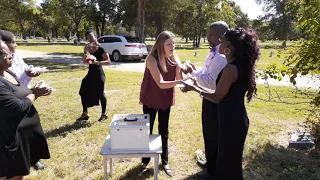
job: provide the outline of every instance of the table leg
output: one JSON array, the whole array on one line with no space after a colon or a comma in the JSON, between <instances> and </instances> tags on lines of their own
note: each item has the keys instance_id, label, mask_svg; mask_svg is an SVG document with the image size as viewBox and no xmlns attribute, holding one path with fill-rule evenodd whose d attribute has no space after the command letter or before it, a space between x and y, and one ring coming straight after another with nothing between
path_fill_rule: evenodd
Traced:
<instances>
[{"instance_id":1,"label":"table leg","mask_svg":"<svg viewBox=\"0 0 320 180\"><path fill-rule=\"evenodd\" d=\"M110 175L112 175L113 171L113 162L111 157L110 159Z\"/></svg>"},{"instance_id":2,"label":"table leg","mask_svg":"<svg viewBox=\"0 0 320 180\"><path fill-rule=\"evenodd\" d=\"M155 168L154 176L154 180L158 180L158 174L159 160L159 156L157 153L154 158L154 170Z\"/></svg>"},{"instance_id":3,"label":"table leg","mask_svg":"<svg viewBox=\"0 0 320 180\"><path fill-rule=\"evenodd\" d=\"M104 169L104 180L107 180L108 179L107 168L108 161L107 156L103 155Z\"/></svg>"}]
</instances>

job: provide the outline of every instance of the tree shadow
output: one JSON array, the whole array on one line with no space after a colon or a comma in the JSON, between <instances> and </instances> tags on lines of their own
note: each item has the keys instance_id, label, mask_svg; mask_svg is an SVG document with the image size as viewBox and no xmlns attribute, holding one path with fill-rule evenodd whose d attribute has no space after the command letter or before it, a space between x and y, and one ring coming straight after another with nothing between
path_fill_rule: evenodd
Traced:
<instances>
[{"instance_id":1,"label":"tree shadow","mask_svg":"<svg viewBox=\"0 0 320 180\"><path fill-rule=\"evenodd\" d=\"M25 46L39 46L54 45L66 45L71 46L69 45L74 46L83 46L85 43L82 42L78 44L76 44L70 41L71 42L49 42L51 43L40 41L40 43L38 42L17 42L17 45L22 46L22 45Z\"/></svg>"},{"instance_id":2,"label":"tree shadow","mask_svg":"<svg viewBox=\"0 0 320 180\"><path fill-rule=\"evenodd\" d=\"M189 175L189 176L182 179L183 180L196 180L197 178L196 179L195 174L191 174L193 175ZM201 173L205 173L206 172L205 169L202 169L202 171L198 171ZM200 167L201 167L201 166L200 165ZM199 172L197 172L197 173L198 173Z\"/></svg>"},{"instance_id":3,"label":"tree shadow","mask_svg":"<svg viewBox=\"0 0 320 180\"><path fill-rule=\"evenodd\" d=\"M154 175L154 169L152 168L149 169L149 172L144 172L146 173L141 174L141 166L138 165L133 168L132 168L128 171L122 176L118 179L121 180L144 180Z\"/></svg>"},{"instance_id":4,"label":"tree shadow","mask_svg":"<svg viewBox=\"0 0 320 180\"><path fill-rule=\"evenodd\" d=\"M256 180L263 180L267 179L278 180L320 180L320 161L319 157L314 157L310 155L310 151L306 150L298 150L277 145L272 145L270 142L261 147L251 150L250 154L251 158L249 158L248 163L244 169L245 179Z\"/></svg>"},{"instance_id":5,"label":"tree shadow","mask_svg":"<svg viewBox=\"0 0 320 180\"><path fill-rule=\"evenodd\" d=\"M52 53L47 53L47 55L56 56L60 56L64 55L73 56L75 58L79 58L84 54L82 53L69 53L55 52L50 52Z\"/></svg>"},{"instance_id":6,"label":"tree shadow","mask_svg":"<svg viewBox=\"0 0 320 180\"><path fill-rule=\"evenodd\" d=\"M35 58L24 58L24 61L29 65L44 67L47 67L48 70L53 71L62 71L79 70L83 70L88 68L78 59L65 59L55 60L51 58L41 57L37 57ZM54 61L56 62L51 62Z\"/></svg>"},{"instance_id":7,"label":"tree shadow","mask_svg":"<svg viewBox=\"0 0 320 180\"><path fill-rule=\"evenodd\" d=\"M75 130L79 130L78 129L91 127L94 123L90 122L86 122L78 123L80 122L75 122L72 124L67 124L59 127L55 129L49 130L49 131L45 133L45 137L47 138L60 136L65 137L66 137L67 134Z\"/></svg>"}]
</instances>

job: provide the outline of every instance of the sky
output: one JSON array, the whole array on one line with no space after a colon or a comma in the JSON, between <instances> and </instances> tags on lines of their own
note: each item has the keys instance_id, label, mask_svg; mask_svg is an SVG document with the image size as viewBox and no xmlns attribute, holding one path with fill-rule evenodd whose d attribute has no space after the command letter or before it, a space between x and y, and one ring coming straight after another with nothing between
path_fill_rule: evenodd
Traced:
<instances>
[{"instance_id":1,"label":"sky","mask_svg":"<svg viewBox=\"0 0 320 180\"><path fill-rule=\"evenodd\" d=\"M263 6L259 5L255 3L255 0L232 0L238 5L239 5L242 11L243 12L247 14L250 19L256 19L259 15L263 15L264 14L262 10Z\"/></svg>"},{"instance_id":2,"label":"sky","mask_svg":"<svg viewBox=\"0 0 320 180\"><path fill-rule=\"evenodd\" d=\"M259 15L263 15L262 6L255 3L255 0L232 0L238 5L239 5L242 11L247 14L250 19L254 19L258 17ZM44 0L35 0L36 4L38 4L38 5Z\"/></svg>"}]
</instances>

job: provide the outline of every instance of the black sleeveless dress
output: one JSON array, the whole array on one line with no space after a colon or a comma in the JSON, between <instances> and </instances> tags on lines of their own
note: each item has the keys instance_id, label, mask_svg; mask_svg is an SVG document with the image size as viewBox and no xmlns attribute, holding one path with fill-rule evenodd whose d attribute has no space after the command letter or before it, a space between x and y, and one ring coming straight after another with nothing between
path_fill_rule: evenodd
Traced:
<instances>
[{"instance_id":1,"label":"black sleeveless dress","mask_svg":"<svg viewBox=\"0 0 320 180\"><path fill-rule=\"evenodd\" d=\"M84 107L91 107L97 105L99 105L99 99L104 92L105 78L105 74L101 65L89 64L89 70L87 74L82 81L79 93L81 97L82 101ZM99 47L98 47L97 51L91 54L96 57L97 61L102 61L104 60L103 55L105 52L103 48Z\"/></svg>"},{"instance_id":2,"label":"black sleeveless dress","mask_svg":"<svg viewBox=\"0 0 320 180\"><path fill-rule=\"evenodd\" d=\"M238 76L237 81L233 82L227 94L220 102L217 106L218 116L218 153L216 171L216 175L215 179L220 180L232 179L233 180L243 180L242 167L242 159L243 149L249 125L249 121L245 105L245 94L247 90L248 86L248 77L244 73L244 69L234 63L230 63L236 66L238 71ZM223 70L219 75L217 81L217 85L222 75Z\"/></svg>"},{"instance_id":3,"label":"black sleeveless dress","mask_svg":"<svg viewBox=\"0 0 320 180\"><path fill-rule=\"evenodd\" d=\"M24 86L11 71L7 72L13 75L18 82L18 84L13 84L2 77L0 77L0 138L1 142L0 155L0 177L5 177L8 179L17 176L24 176L29 174L31 165L33 165L41 159L49 159L50 157L48 146L40 121L38 113L30 100L25 96L31 94L31 90ZM11 150L13 150L12 157L14 158L9 158L5 154L5 146L6 146Z\"/></svg>"}]
</instances>

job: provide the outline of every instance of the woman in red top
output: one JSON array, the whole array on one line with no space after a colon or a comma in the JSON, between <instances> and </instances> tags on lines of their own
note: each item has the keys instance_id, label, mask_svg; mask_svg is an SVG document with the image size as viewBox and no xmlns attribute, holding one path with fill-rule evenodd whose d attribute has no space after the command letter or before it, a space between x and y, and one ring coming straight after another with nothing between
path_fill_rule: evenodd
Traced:
<instances>
[{"instance_id":1,"label":"woman in red top","mask_svg":"<svg viewBox=\"0 0 320 180\"><path fill-rule=\"evenodd\" d=\"M172 176L174 174L168 164L168 133L169 135L168 127L170 111L171 106L175 103L175 95L174 87L181 82L182 77L181 68L182 67L180 59L175 54L175 37L173 33L168 31L164 31L159 34L153 47L146 60L146 66L143 79L141 86L140 98L140 102L143 106L143 110L144 114L150 114L150 135L152 132L156 114L158 113L158 124L159 122L158 130L162 140L162 152L161 156L163 168L168 176ZM143 158L142 161L143 165L142 168L142 172L146 172L150 158Z\"/></svg>"}]
</instances>

